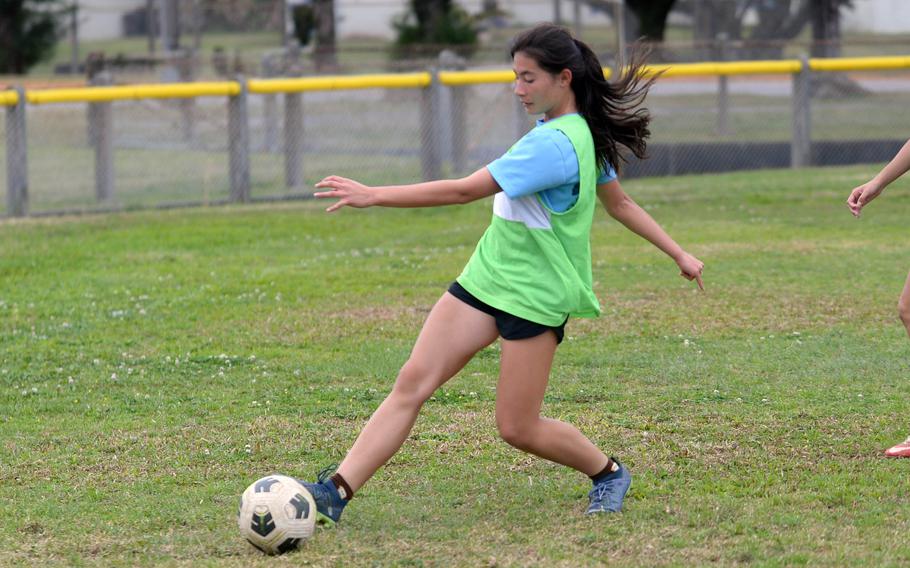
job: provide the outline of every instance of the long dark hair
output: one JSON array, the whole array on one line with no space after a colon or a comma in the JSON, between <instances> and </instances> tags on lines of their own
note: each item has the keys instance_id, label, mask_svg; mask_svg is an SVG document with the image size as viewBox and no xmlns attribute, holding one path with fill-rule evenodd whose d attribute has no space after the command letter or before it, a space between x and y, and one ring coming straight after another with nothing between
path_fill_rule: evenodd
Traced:
<instances>
[{"instance_id":1,"label":"long dark hair","mask_svg":"<svg viewBox=\"0 0 910 568\"><path fill-rule=\"evenodd\" d=\"M651 117L647 108L638 108L657 76L645 78L641 71L648 53L642 49L633 49L630 64L614 82L608 82L604 76L602 66L597 56L586 43L572 37L565 28L545 22L517 35L509 51L512 58L518 51L535 60L542 69L554 75L568 68L572 73L571 87L574 92L579 113L587 122L593 138L597 165L604 170L608 164L618 172L622 163L628 161L621 148L625 148L640 159L647 157L646 149Z\"/></svg>"}]
</instances>

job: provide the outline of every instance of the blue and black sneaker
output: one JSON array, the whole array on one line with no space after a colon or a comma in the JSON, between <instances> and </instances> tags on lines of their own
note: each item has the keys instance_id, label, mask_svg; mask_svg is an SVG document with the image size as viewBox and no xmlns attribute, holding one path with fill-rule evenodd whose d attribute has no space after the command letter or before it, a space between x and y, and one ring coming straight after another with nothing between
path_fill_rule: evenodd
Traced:
<instances>
[{"instance_id":1,"label":"blue and black sneaker","mask_svg":"<svg viewBox=\"0 0 910 568\"><path fill-rule=\"evenodd\" d=\"M590 503L585 514L592 514L617 512L621 510L624 498L631 484L632 478L627 468L615 459L611 458L618 465L619 469L605 476L595 483L589 494Z\"/></svg>"},{"instance_id":2,"label":"blue and black sneaker","mask_svg":"<svg viewBox=\"0 0 910 568\"><path fill-rule=\"evenodd\" d=\"M316 505L317 511L317 524L327 527L332 527L337 523L348 500L342 498L330 477L338 466L334 464L319 472L316 483L307 482L302 480L298 480L310 493Z\"/></svg>"}]
</instances>

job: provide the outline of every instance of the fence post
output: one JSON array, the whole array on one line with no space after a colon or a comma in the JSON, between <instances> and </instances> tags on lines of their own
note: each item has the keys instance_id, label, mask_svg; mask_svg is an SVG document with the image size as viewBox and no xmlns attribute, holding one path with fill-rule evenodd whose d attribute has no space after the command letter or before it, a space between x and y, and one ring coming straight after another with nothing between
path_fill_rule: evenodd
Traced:
<instances>
[{"instance_id":1,"label":"fence post","mask_svg":"<svg viewBox=\"0 0 910 568\"><path fill-rule=\"evenodd\" d=\"M89 128L95 151L95 187L96 201L100 203L109 203L113 200L114 188L113 141L113 115L111 102L102 102L100 103L89 103L92 107L89 113L89 117L92 122ZM112 81L111 75L107 72L101 72L93 79L93 85L100 86L110 85Z\"/></svg>"},{"instance_id":2,"label":"fence post","mask_svg":"<svg viewBox=\"0 0 910 568\"><path fill-rule=\"evenodd\" d=\"M278 99L276 94L269 93L260 95L263 101L264 139L263 147L265 152L270 153L276 153L279 148L278 139L279 135L277 101ZM281 75L275 63L273 55L264 55L261 61L262 73L267 79Z\"/></svg>"},{"instance_id":3,"label":"fence post","mask_svg":"<svg viewBox=\"0 0 910 568\"><path fill-rule=\"evenodd\" d=\"M284 94L285 104L284 133L285 159L285 168L286 188L291 189L300 189L303 185L303 146L304 142L303 123L303 95L299 92L290 92Z\"/></svg>"},{"instance_id":4,"label":"fence post","mask_svg":"<svg viewBox=\"0 0 910 568\"><path fill-rule=\"evenodd\" d=\"M729 121L729 77L726 75L718 75L718 93L717 130L717 134L722 136L730 134ZM727 44L728 38L726 33L721 33L717 35L718 60L723 61L727 61Z\"/></svg>"},{"instance_id":5,"label":"fence post","mask_svg":"<svg viewBox=\"0 0 910 568\"><path fill-rule=\"evenodd\" d=\"M27 215L28 209L28 179L27 156L26 104L25 91L21 87L15 87L18 97L17 104L6 108L6 148L7 170L7 215L14 217L21 217Z\"/></svg>"},{"instance_id":6,"label":"fence post","mask_svg":"<svg viewBox=\"0 0 910 568\"><path fill-rule=\"evenodd\" d=\"M803 55L801 59L801 70L793 76L792 138L791 143L791 167L796 168L808 166L812 164L811 119L811 73L807 56Z\"/></svg>"},{"instance_id":7,"label":"fence post","mask_svg":"<svg viewBox=\"0 0 910 568\"><path fill-rule=\"evenodd\" d=\"M247 202L250 198L250 147L248 109L248 89L247 82L243 76L238 76L236 80L240 86L240 92L236 95L230 96L228 100L229 173L230 183L230 201L235 202Z\"/></svg>"},{"instance_id":8,"label":"fence post","mask_svg":"<svg viewBox=\"0 0 910 568\"><path fill-rule=\"evenodd\" d=\"M421 92L421 111L420 132L421 154L421 168L423 180L428 181L439 179L441 175L439 144L438 136L439 129L439 95L440 85L438 75L438 71L435 67L430 70L432 83Z\"/></svg>"}]
</instances>

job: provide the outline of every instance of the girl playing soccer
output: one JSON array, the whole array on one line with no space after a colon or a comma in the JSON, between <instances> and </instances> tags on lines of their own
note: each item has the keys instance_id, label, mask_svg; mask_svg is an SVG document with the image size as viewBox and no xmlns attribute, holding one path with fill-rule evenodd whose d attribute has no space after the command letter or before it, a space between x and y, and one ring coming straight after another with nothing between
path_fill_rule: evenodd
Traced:
<instances>
[{"instance_id":1,"label":"girl playing soccer","mask_svg":"<svg viewBox=\"0 0 910 568\"><path fill-rule=\"evenodd\" d=\"M874 199L891 183L910 169L910 141L908 141L891 161L870 181L853 189L848 197L847 204L853 215L858 218L864 206ZM907 279L898 303L898 314L910 336L910 273ZM910 436L905 441L894 446L885 451L885 455L889 457L910 457Z\"/></svg>"},{"instance_id":2,"label":"girl playing soccer","mask_svg":"<svg viewBox=\"0 0 910 568\"><path fill-rule=\"evenodd\" d=\"M323 523L334 523L355 491L398 451L408 435L424 402L481 350L501 337L501 357L495 414L501 438L514 447L580 471L593 479L586 513L619 512L632 478L621 462L605 454L572 425L540 415L554 354L569 316L594 317L601 311L593 292L589 237L597 197L611 216L673 258L683 276L701 286L703 263L676 244L645 211L623 192L614 172L621 162L620 146L644 158L650 117L645 109L636 110L654 79L642 82L638 59L614 85L607 82L595 52L560 27L544 23L517 36L511 49L516 93L529 114L543 114L536 127L517 142L507 154L465 178L387 187L372 187L332 175L317 183L316 197L338 199L326 211L349 207L424 207L466 203L494 195L493 218L463 272L434 305L390 393L366 424L334 475L320 474L319 482L305 484L313 495Z\"/></svg>"}]
</instances>

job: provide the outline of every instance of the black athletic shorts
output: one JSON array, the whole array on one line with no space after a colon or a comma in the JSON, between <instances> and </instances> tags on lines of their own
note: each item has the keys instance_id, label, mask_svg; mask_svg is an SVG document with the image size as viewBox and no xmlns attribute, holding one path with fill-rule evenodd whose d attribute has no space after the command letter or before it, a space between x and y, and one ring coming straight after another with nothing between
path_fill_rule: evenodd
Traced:
<instances>
[{"instance_id":1,"label":"black athletic shorts","mask_svg":"<svg viewBox=\"0 0 910 568\"><path fill-rule=\"evenodd\" d=\"M525 339L537 336L551 330L556 335L557 343L561 343L564 337L564 329L568 318L560 325L555 327L539 324L513 315L493 307L481 301L467 291L456 281L449 287L448 292L465 303L477 309L494 317L497 328L500 334L504 339L511 340Z\"/></svg>"}]
</instances>

